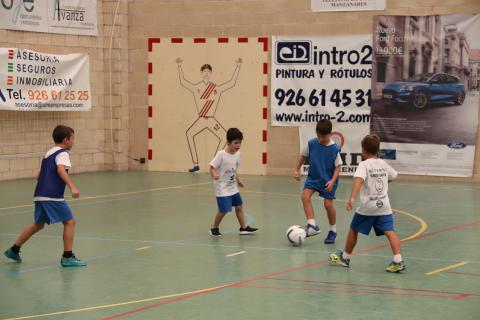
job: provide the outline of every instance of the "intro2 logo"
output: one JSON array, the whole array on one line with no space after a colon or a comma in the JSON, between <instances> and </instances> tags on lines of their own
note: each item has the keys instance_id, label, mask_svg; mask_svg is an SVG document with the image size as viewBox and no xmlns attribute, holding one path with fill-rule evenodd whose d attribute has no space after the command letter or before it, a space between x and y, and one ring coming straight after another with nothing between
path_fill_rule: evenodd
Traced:
<instances>
[{"instance_id":1,"label":"intro2 logo","mask_svg":"<svg viewBox=\"0 0 480 320\"><path fill-rule=\"evenodd\" d=\"M311 41L276 41L276 64L311 64Z\"/></svg>"}]
</instances>

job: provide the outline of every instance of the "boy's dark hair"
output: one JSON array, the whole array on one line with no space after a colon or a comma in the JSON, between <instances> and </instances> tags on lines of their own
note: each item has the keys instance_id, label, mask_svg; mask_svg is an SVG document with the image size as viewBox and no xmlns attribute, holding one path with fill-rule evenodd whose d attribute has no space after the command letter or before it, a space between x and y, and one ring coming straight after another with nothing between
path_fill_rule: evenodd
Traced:
<instances>
[{"instance_id":1,"label":"boy's dark hair","mask_svg":"<svg viewBox=\"0 0 480 320\"><path fill-rule=\"evenodd\" d=\"M243 133L237 128L229 128L227 132L227 142L230 143L235 140L243 140Z\"/></svg>"},{"instance_id":2,"label":"boy's dark hair","mask_svg":"<svg viewBox=\"0 0 480 320\"><path fill-rule=\"evenodd\" d=\"M372 155L377 155L379 151L380 145L380 139L377 135L373 134L368 134L370 135L367 135L363 138L361 143L362 147L367 154Z\"/></svg>"},{"instance_id":3,"label":"boy's dark hair","mask_svg":"<svg viewBox=\"0 0 480 320\"><path fill-rule=\"evenodd\" d=\"M62 125L58 125L53 131L52 135L54 142L58 144L62 143L65 138L69 138L74 134L74 130L71 128L67 126Z\"/></svg>"},{"instance_id":4,"label":"boy's dark hair","mask_svg":"<svg viewBox=\"0 0 480 320\"><path fill-rule=\"evenodd\" d=\"M326 135L331 133L332 131L332 125L331 121L326 119L323 119L319 121L316 126L316 133L320 135Z\"/></svg>"},{"instance_id":5,"label":"boy's dark hair","mask_svg":"<svg viewBox=\"0 0 480 320\"><path fill-rule=\"evenodd\" d=\"M210 64L205 64L201 66L201 72L206 69L209 69L212 73L212 68Z\"/></svg>"}]
</instances>

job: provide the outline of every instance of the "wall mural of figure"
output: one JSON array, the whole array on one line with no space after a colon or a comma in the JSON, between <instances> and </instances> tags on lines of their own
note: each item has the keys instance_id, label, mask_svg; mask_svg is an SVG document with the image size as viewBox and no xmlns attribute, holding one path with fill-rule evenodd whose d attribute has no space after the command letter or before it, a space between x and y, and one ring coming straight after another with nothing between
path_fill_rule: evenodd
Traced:
<instances>
[{"instance_id":1,"label":"wall mural of figure","mask_svg":"<svg viewBox=\"0 0 480 320\"><path fill-rule=\"evenodd\" d=\"M225 138L226 132L225 127L214 117L219 106L221 96L225 92L235 87L242 62L241 58L236 59L236 66L230 79L223 83L218 85L210 81L210 78L214 68L209 64L205 64L201 66L200 71L202 79L195 83L185 79L184 73L182 67L183 60L180 57L176 59L180 85L192 93L198 117L186 130L186 136L193 165L188 171L195 172L200 170L197 147L195 140L196 136L207 130L213 134L219 140L214 155L219 149L224 147L226 142Z\"/></svg>"}]
</instances>

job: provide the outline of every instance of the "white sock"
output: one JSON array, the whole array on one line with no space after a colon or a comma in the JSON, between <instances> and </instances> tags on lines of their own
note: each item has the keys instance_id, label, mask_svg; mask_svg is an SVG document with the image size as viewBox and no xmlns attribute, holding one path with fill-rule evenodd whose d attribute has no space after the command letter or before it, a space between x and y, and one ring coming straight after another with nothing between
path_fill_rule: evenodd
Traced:
<instances>
[{"instance_id":1,"label":"white sock","mask_svg":"<svg viewBox=\"0 0 480 320\"><path fill-rule=\"evenodd\" d=\"M330 225L330 230L336 233L337 232L336 229L336 225Z\"/></svg>"},{"instance_id":2,"label":"white sock","mask_svg":"<svg viewBox=\"0 0 480 320\"><path fill-rule=\"evenodd\" d=\"M350 259L351 255L352 254L348 254L345 252L342 253L342 258L346 260L349 259Z\"/></svg>"},{"instance_id":3,"label":"white sock","mask_svg":"<svg viewBox=\"0 0 480 320\"><path fill-rule=\"evenodd\" d=\"M401 254L397 254L393 256L393 261L396 263L400 263L402 261L402 257Z\"/></svg>"},{"instance_id":4,"label":"white sock","mask_svg":"<svg viewBox=\"0 0 480 320\"><path fill-rule=\"evenodd\" d=\"M313 226L317 226L316 225L315 219L307 219L307 223Z\"/></svg>"}]
</instances>

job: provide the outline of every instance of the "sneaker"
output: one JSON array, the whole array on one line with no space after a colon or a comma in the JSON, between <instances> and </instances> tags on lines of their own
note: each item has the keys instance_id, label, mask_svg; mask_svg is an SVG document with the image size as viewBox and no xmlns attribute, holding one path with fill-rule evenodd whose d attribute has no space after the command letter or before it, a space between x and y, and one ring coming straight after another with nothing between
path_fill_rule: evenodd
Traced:
<instances>
[{"instance_id":1,"label":"sneaker","mask_svg":"<svg viewBox=\"0 0 480 320\"><path fill-rule=\"evenodd\" d=\"M88 265L86 264L87 263L79 259L74 256L70 257L71 258L66 258L62 256L61 261L62 268L63 267L80 267Z\"/></svg>"},{"instance_id":2,"label":"sneaker","mask_svg":"<svg viewBox=\"0 0 480 320\"><path fill-rule=\"evenodd\" d=\"M194 165L193 168L189 169L188 171L192 173L195 172L199 171L200 169L199 165Z\"/></svg>"},{"instance_id":3,"label":"sneaker","mask_svg":"<svg viewBox=\"0 0 480 320\"><path fill-rule=\"evenodd\" d=\"M406 267L403 261L397 263L393 261L392 261L386 269L386 272L393 273L398 273L406 269Z\"/></svg>"},{"instance_id":4,"label":"sneaker","mask_svg":"<svg viewBox=\"0 0 480 320\"><path fill-rule=\"evenodd\" d=\"M342 252L341 250L334 253L331 253L329 256L330 261L337 264L348 268L350 263L350 259L344 259L343 256L343 250Z\"/></svg>"},{"instance_id":5,"label":"sneaker","mask_svg":"<svg viewBox=\"0 0 480 320\"><path fill-rule=\"evenodd\" d=\"M246 228L240 228L239 230L239 234L242 235L247 235L255 233L258 229L257 228L253 228L249 226L244 227Z\"/></svg>"},{"instance_id":6,"label":"sneaker","mask_svg":"<svg viewBox=\"0 0 480 320\"><path fill-rule=\"evenodd\" d=\"M306 236L309 237L314 236L320 234L321 231L319 226L314 226L310 224L307 224L307 226L305 226Z\"/></svg>"},{"instance_id":7,"label":"sneaker","mask_svg":"<svg viewBox=\"0 0 480 320\"><path fill-rule=\"evenodd\" d=\"M16 253L10 248L4 252L4 255L8 258L13 260L18 263L21 263L22 261L21 257L20 257L19 253Z\"/></svg>"},{"instance_id":8,"label":"sneaker","mask_svg":"<svg viewBox=\"0 0 480 320\"><path fill-rule=\"evenodd\" d=\"M211 236L216 237L220 237L223 235L220 232L218 227L216 228L211 228L209 232Z\"/></svg>"},{"instance_id":9,"label":"sneaker","mask_svg":"<svg viewBox=\"0 0 480 320\"><path fill-rule=\"evenodd\" d=\"M335 243L335 238L336 240L337 233L331 230L330 230L327 235L327 236L324 241L325 244L331 244Z\"/></svg>"}]
</instances>

